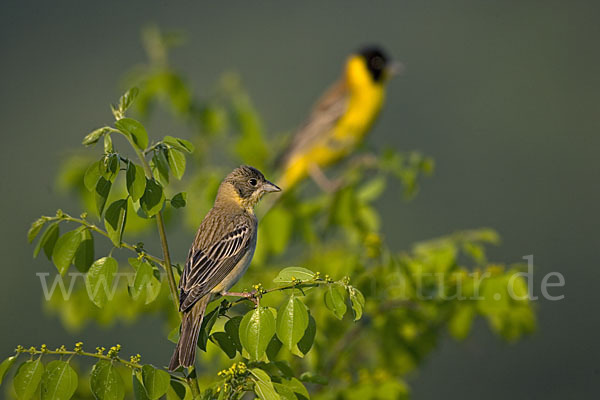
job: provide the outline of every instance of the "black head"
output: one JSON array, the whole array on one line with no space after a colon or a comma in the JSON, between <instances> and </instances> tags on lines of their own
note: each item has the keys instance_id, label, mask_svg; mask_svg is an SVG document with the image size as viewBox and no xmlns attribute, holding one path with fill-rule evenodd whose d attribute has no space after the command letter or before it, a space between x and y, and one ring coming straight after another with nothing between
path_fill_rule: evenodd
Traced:
<instances>
[{"instance_id":1,"label":"black head","mask_svg":"<svg viewBox=\"0 0 600 400\"><path fill-rule=\"evenodd\" d=\"M243 203L252 206L256 204L263 194L271 192L277 192L282 190L274 184L268 181L261 172L254 167L243 165L234 170L225 178L224 182L229 183L233 186Z\"/></svg>"},{"instance_id":2,"label":"black head","mask_svg":"<svg viewBox=\"0 0 600 400\"><path fill-rule=\"evenodd\" d=\"M357 53L364 58L367 68L372 77L374 81L380 81L384 76L385 69L389 62L389 58L387 56L379 47L375 46L368 46L363 48Z\"/></svg>"}]
</instances>

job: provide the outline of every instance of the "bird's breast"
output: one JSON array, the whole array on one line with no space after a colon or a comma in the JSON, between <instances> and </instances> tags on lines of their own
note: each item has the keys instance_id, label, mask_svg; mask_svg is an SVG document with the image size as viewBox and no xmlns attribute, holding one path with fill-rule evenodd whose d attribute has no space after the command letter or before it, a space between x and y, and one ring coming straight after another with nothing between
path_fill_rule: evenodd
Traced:
<instances>
[{"instance_id":1,"label":"bird's breast","mask_svg":"<svg viewBox=\"0 0 600 400\"><path fill-rule=\"evenodd\" d=\"M365 84L358 87L352 88L348 104L348 109L336 126L334 134L334 138L340 141L349 141L356 142L360 141L369 130L376 117L381 109L384 97L384 90L382 86L378 84Z\"/></svg>"}]
</instances>

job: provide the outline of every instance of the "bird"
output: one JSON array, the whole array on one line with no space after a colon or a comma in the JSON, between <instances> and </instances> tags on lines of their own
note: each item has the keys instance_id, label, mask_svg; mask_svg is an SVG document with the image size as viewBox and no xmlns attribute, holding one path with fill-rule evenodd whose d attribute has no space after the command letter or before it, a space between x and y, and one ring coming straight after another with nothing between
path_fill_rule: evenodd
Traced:
<instances>
[{"instance_id":1,"label":"bird","mask_svg":"<svg viewBox=\"0 0 600 400\"><path fill-rule=\"evenodd\" d=\"M363 140L381 110L385 97L385 87L391 77L402 71L402 64L391 61L384 51L379 46L367 46L348 56L341 78L328 89L317 102L305 123L296 131L288 147L279 158L276 164L282 172L277 184L287 191L292 188L309 175L323 188L325 176L321 169L337 162L350 154Z\"/></svg>"},{"instance_id":2,"label":"bird","mask_svg":"<svg viewBox=\"0 0 600 400\"><path fill-rule=\"evenodd\" d=\"M180 337L170 362L169 370L173 371L181 366L190 367L194 365L197 341L206 308L214 295L248 295L244 293L227 292L241 277L249 266L256 247L258 220L254 213L254 207L265 193L282 191L279 187L267 180L259 170L250 166L242 165L231 172L220 184L214 204L201 223L188 254L179 284L180 293L179 310L182 314L182 321L180 329Z\"/></svg>"}]
</instances>

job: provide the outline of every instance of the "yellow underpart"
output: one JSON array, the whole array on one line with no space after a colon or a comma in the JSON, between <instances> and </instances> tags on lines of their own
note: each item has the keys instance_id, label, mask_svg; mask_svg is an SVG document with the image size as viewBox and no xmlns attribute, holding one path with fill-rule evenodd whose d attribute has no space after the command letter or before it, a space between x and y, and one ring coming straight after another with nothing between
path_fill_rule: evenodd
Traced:
<instances>
[{"instance_id":1,"label":"yellow underpart","mask_svg":"<svg viewBox=\"0 0 600 400\"><path fill-rule=\"evenodd\" d=\"M293 156L289 161L280 183L284 189L289 189L307 176L312 164L321 167L325 167L332 164L351 153L364 138L380 110L384 99L384 88L382 82L374 82L366 67L364 60L361 56L353 56L346 63L346 75L350 96L346 112L337 123L332 131L323 133L320 139L303 153Z\"/></svg>"}]
</instances>

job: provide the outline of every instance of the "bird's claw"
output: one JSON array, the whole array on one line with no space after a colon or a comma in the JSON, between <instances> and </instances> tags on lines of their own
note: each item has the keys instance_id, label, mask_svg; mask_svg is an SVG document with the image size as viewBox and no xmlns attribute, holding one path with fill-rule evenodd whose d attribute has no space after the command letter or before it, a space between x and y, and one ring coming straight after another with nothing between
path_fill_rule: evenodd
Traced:
<instances>
[{"instance_id":1,"label":"bird's claw","mask_svg":"<svg viewBox=\"0 0 600 400\"><path fill-rule=\"evenodd\" d=\"M221 296L225 297L226 296L242 297L251 301L257 306L258 306L259 302L259 294L257 290L256 289L249 292L229 292L225 291L221 292Z\"/></svg>"}]
</instances>

